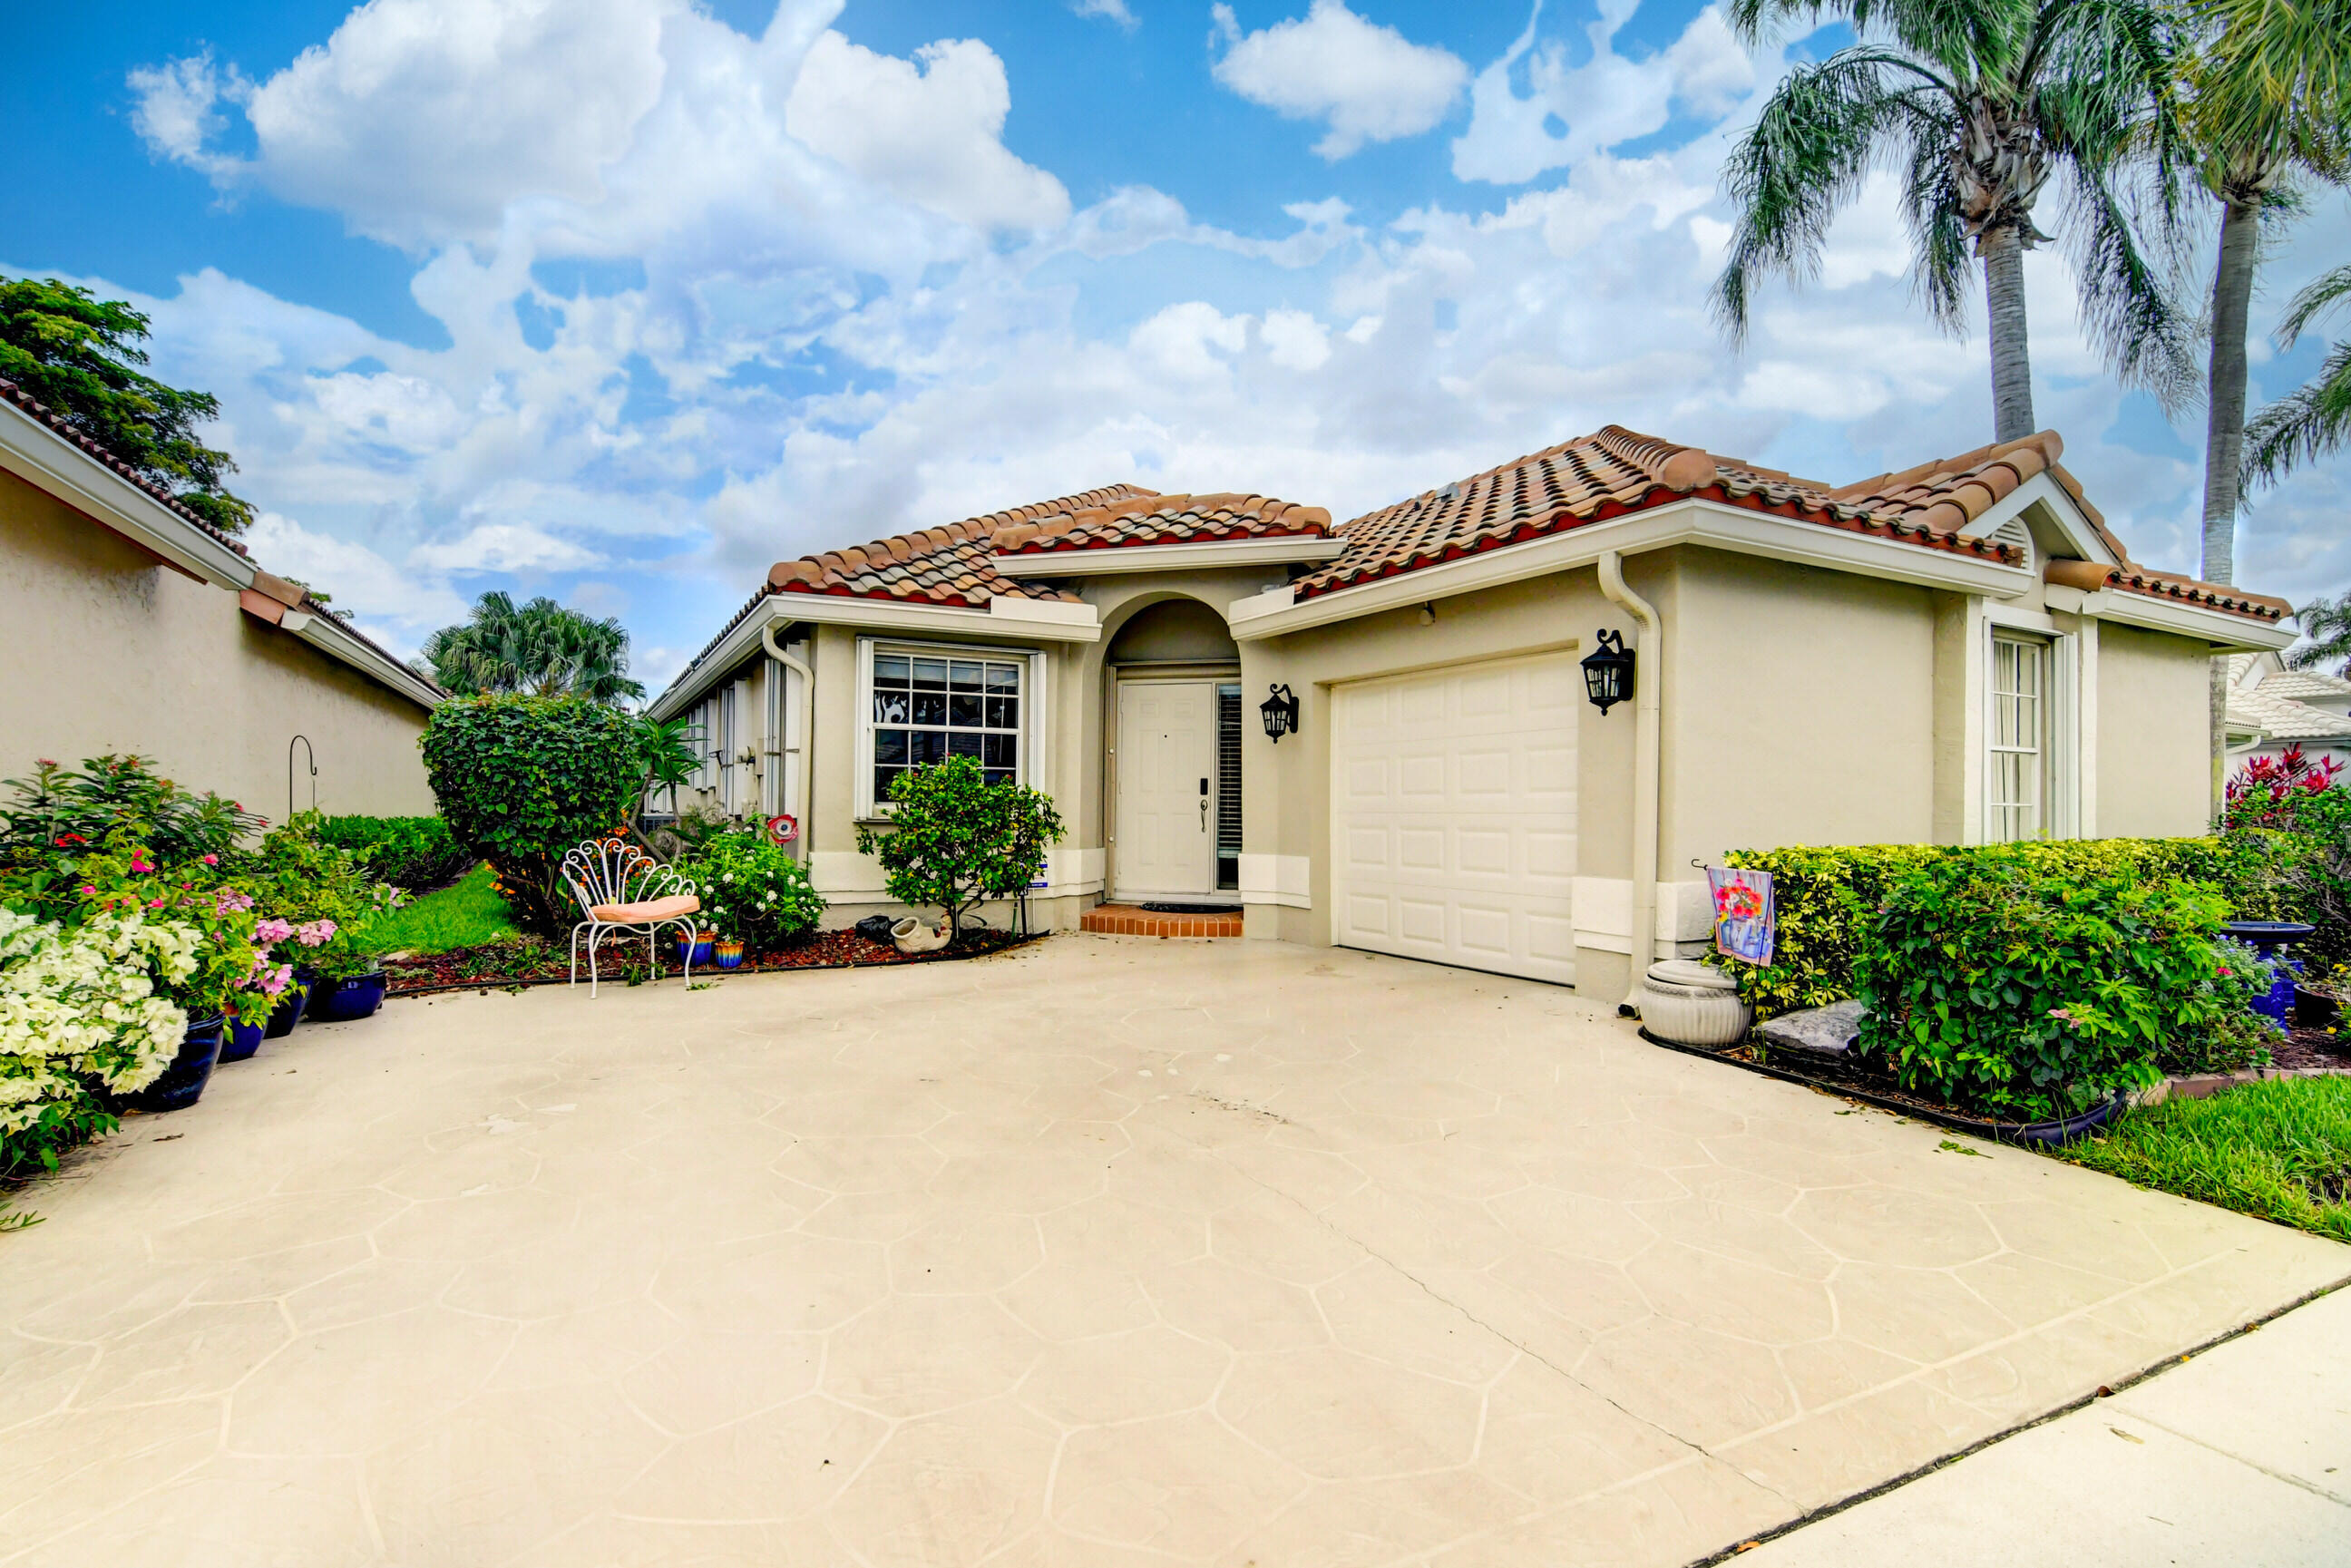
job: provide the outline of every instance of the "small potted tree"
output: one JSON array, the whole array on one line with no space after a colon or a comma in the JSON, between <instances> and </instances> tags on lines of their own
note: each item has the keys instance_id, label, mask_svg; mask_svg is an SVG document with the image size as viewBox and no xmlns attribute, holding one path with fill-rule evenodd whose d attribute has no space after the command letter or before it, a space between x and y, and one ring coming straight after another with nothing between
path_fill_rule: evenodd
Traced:
<instances>
[{"instance_id":1,"label":"small potted tree","mask_svg":"<svg viewBox=\"0 0 2351 1568\"><path fill-rule=\"evenodd\" d=\"M910 906L937 906L943 916L936 928L901 920L893 934L902 952L947 946L959 937L968 911L987 899L1016 896L1042 869L1045 851L1063 831L1048 797L1016 784L989 784L977 758L956 756L896 775L892 780L888 827L859 829L859 850L881 862L891 896Z\"/></svg>"}]
</instances>

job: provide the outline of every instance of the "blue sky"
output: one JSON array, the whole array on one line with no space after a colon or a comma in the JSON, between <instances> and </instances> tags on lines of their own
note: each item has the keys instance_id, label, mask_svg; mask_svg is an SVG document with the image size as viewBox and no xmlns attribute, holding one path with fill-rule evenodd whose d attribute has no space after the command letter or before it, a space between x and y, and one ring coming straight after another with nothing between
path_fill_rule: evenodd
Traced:
<instances>
[{"instance_id":1,"label":"blue sky","mask_svg":"<svg viewBox=\"0 0 2351 1568\"><path fill-rule=\"evenodd\" d=\"M1715 179L1723 149L1782 68L1784 45L1750 55L1692 0L1581 0L1527 9L1332 0L1032 0L1021 5L739 0L280 0L269 5L55 6L17 20L19 113L46 131L0 152L0 269L68 277L150 311L160 372L219 394L264 563L326 586L372 632L405 650L488 588L549 593L631 625L641 674L662 684L778 559L1123 478L1165 489L1262 491L1351 514L1612 421L1837 482L1981 444L1991 427L1982 343L1938 337L1911 307L1890 198L1871 191L1835 229L1816 286L1770 290L1745 352L1728 350L1704 309L1726 228ZM2118 390L2075 332L2062 256L2029 259L2039 418L2142 560L2191 569L2201 423ZM2339 464L2262 499L2241 533L2239 580L2299 599L2351 586ZM2351 247L2351 211L2330 195L2280 245L2262 326L2293 286ZM2309 343L2283 360L2258 348L2255 396L2280 393L2316 365Z\"/></svg>"}]
</instances>

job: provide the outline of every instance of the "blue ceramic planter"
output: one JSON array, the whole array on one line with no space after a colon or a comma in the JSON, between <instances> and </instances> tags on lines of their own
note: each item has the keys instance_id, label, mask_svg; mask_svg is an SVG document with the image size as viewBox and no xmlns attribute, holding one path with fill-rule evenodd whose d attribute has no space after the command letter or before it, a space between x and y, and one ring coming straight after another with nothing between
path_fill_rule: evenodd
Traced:
<instances>
[{"instance_id":1,"label":"blue ceramic planter","mask_svg":"<svg viewBox=\"0 0 2351 1568\"><path fill-rule=\"evenodd\" d=\"M2287 949L2314 933L2314 925L2294 922L2243 921L2222 925L2222 934L2253 948L2260 956L2276 966L2270 991L2253 1002L2255 1010L2271 1019L2283 1030L2291 1027L2296 981L2302 971L2302 963L2287 955Z\"/></svg>"},{"instance_id":2,"label":"blue ceramic planter","mask_svg":"<svg viewBox=\"0 0 2351 1568\"><path fill-rule=\"evenodd\" d=\"M371 1016L381 1006L388 980L383 971L378 970L369 974L337 979L322 979L315 983L308 1005L309 1016L317 1022L353 1021Z\"/></svg>"},{"instance_id":3,"label":"blue ceramic planter","mask_svg":"<svg viewBox=\"0 0 2351 1568\"><path fill-rule=\"evenodd\" d=\"M710 939L705 938L691 943L691 961L694 966L705 967L711 963L714 945ZM684 940L681 939L674 944L674 951L682 965L685 961L689 946Z\"/></svg>"},{"instance_id":4,"label":"blue ceramic planter","mask_svg":"<svg viewBox=\"0 0 2351 1568\"><path fill-rule=\"evenodd\" d=\"M288 1035L303 1016L310 984L298 978L280 998L277 1008L271 1014L264 1030L264 1039L278 1039Z\"/></svg>"},{"instance_id":5,"label":"blue ceramic planter","mask_svg":"<svg viewBox=\"0 0 2351 1568\"><path fill-rule=\"evenodd\" d=\"M173 1112L192 1106L199 1100L217 1061L225 1032L225 1019L218 1017L189 1021L181 1050L162 1075L146 1089L128 1098L128 1103L136 1109L155 1113Z\"/></svg>"},{"instance_id":6,"label":"blue ceramic planter","mask_svg":"<svg viewBox=\"0 0 2351 1568\"><path fill-rule=\"evenodd\" d=\"M217 1058L218 1062L225 1063L248 1060L257 1052L266 1036L266 1024L259 1022L249 1023L240 1020L230 1024Z\"/></svg>"}]
</instances>

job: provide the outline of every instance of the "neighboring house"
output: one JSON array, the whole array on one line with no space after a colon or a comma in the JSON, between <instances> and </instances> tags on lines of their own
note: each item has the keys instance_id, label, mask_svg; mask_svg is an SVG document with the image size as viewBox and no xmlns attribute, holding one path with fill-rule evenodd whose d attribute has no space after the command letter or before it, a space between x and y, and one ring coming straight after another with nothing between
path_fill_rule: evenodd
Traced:
<instances>
[{"instance_id":1,"label":"neighboring house","mask_svg":"<svg viewBox=\"0 0 2351 1568\"><path fill-rule=\"evenodd\" d=\"M2295 745L2313 760L2324 757L2351 762L2351 682L2314 669L2286 669L2275 650L2231 657L2226 718L2231 758L2239 761L2257 756L2278 757Z\"/></svg>"},{"instance_id":2,"label":"neighboring house","mask_svg":"<svg viewBox=\"0 0 2351 1568\"><path fill-rule=\"evenodd\" d=\"M287 813L291 748L294 805L339 812L424 815L436 810L416 742L441 689L309 598L300 587L258 569L239 546L56 421L12 383L0 380L0 620L7 627L8 678L0 684L0 776L23 776L39 757L75 765L92 755L134 752L153 758L162 772L190 789L216 790L274 821Z\"/></svg>"},{"instance_id":3,"label":"neighboring house","mask_svg":"<svg viewBox=\"0 0 2351 1568\"><path fill-rule=\"evenodd\" d=\"M789 812L834 922L888 906L878 868L854 850L857 825L882 821L893 772L956 751L1053 795L1067 823L1037 911L1065 926L1100 900L1243 904L1249 935L1355 946L1621 993L1635 964L1664 949L1694 954L1711 930L1702 862L1748 846L2199 832L2208 819L2208 658L2286 646L2285 604L2138 569L2062 466L2050 434L1834 488L1611 427L1333 527L1326 511L1249 495L1165 496L1119 485L779 565L651 710L696 719L711 737L698 801L740 814ZM1578 667L1604 631L1637 649L1637 697L1602 712ZM1295 698L1295 731L1270 738L1261 708Z\"/></svg>"}]
</instances>

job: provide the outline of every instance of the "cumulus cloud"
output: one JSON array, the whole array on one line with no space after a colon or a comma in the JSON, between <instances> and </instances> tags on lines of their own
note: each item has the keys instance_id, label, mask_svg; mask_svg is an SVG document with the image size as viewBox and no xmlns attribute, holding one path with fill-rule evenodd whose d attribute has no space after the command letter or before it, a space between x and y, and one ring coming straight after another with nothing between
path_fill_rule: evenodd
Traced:
<instances>
[{"instance_id":1,"label":"cumulus cloud","mask_svg":"<svg viewBox=\"0 0 2351 1568\"><path fill-rule=\"evenodd\" d=\"M1072 0L1072 9L1081 16L1110 20L1131 31L1138 25L1138 19L1124 0Z\"/></svg>"},{"instance_id":2,"label":"cumulus cloud","mask_svg":"<svg viewBox=\"0 0 2351 1568\"><path fill-rule=\"evenodd\" d=\"M1046 229L1068 219L1071 202L1058 179L1016 158L999 141L1011 98L1002 61L985 44L973 40L945 41L925 46L911 61L874 53L830 30L820 37L803 66L790 97L785 121L788 133L865 179L920 205L977 227Z\"/></svg>"},{"instance_id":3,"label":"cumulus cloud","mask_svg":"<svg viewBox=\"0 0 2351 1568\"><path fill-rule=\"evenodd\" d=\"M448 542L419 546L408 557L411 563L434 571L452 573L528 573L580 570L602 564L601 558L591 551L531 527L509 524L484 524Z\"/></svg>"},{"instance_id":4,"label":"cumulus cloud","mask_svg":"<svg viewBox=\"0 0 2351 1568\"><path fill-rule=\"evenodd\" d=\"M1313 151L1329 162L1347 157L1368 141L1384 141L1424 133L1440 122L1469 78L1460 58L1440 47L1414 44L1395 27L1374 24L1350 11L1343 0L1313 0L1305 18L1286 20L1258 32L1244 34L1231 8L1220 1L1212 10L1217 34L1226 47L1212 68L1215 79L1235 94L1292 119L1322 120L1329 128Z\"/></svg>"}]
</instances>

